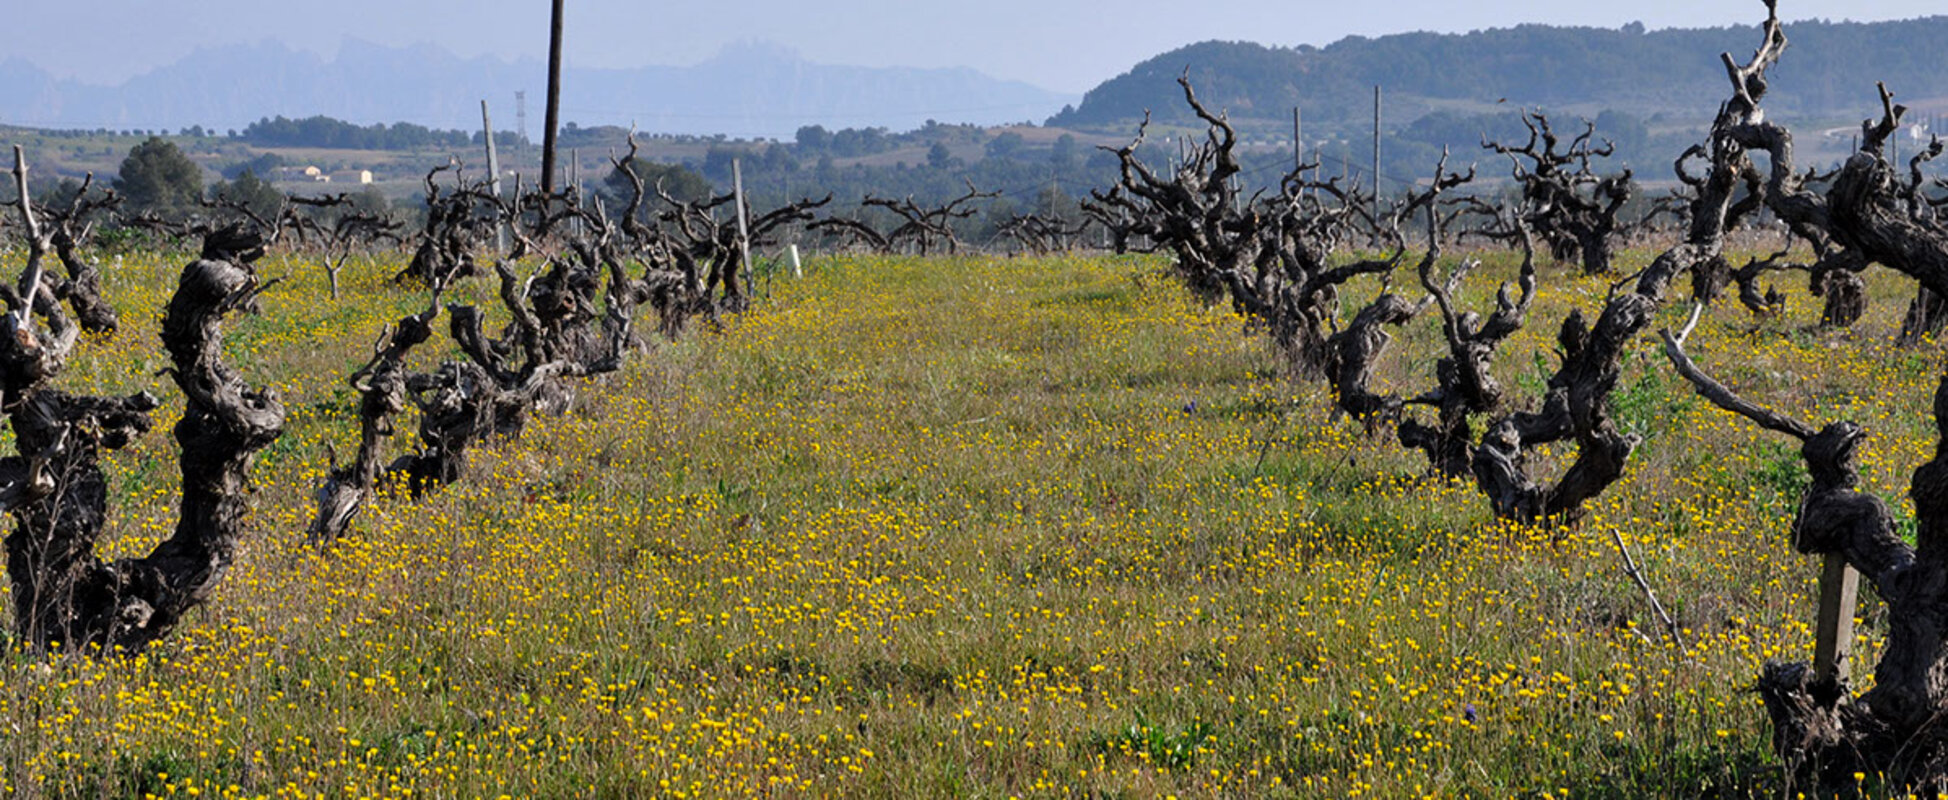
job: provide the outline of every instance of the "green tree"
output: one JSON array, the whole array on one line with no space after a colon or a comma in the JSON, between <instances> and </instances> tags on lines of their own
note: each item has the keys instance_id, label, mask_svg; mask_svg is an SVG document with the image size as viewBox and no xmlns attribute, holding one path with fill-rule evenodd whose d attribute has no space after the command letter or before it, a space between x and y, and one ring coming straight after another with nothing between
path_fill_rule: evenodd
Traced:
<instances>
[{"instance_id":1,"label":"green tree","mask_svg":"<svg viewBox=\"0 0 1948 800\"><path fill-rule=\"evenodd\" d=\"M1058 170L1073 169L1082 159L1082 152L1077 139L1071 134L1065 133L1054 142L1051 148L1050 159L1051 164Z\"/></svg>"},{"instance_id":2,"label":"green tree","mask_svg":"<svg viewBox=\"0 0 1948 800\"><path fill-rule=\"evenodd\" d=\"M946 169L952 166L956 159L944 143L935 142L929 150L928 155L928 165L936 169Z\"/></svg>"},{"instance_id":3,"label":"green tree","mask_svg":"<svg viewBox=\"0 0 1948 800\"><path fill-rule=\"evenodd\" d=\"M233 163L222 168L222 174L225 179L233 180L246 171L252 172L261 177L271 173L278 168L286 166L288 162L281 156L273 152L265 152L247 160Z\"/></svg>"},{"instance_id":4,"label":"green tree","mask_svg":"<svg viewBox=\"0 0 1948 800\"><path fill-rule=\"evenodd\" d=\"M800 148L809 154L816 154L825 150L830 146L832 139L832 134L822 126L818 125L801 126L796 132L795 141Z\"/></svg>"},{"instance_id":5,"label":"green tree","mask_svg":"<svg viewBox=\"0 0 1948 800\"><path fill-rule=\"evenodd\" d=\"M1019 132L1008 131L998 135L985 144L985 153L988 158L999 158L1003 159L1012 158L1020 154L1026 148L1026 139Z\"/></svg>"},{"instance_id":6,"label":"green tree","mask_svg":"<svg viewBox=\"0 0 1948 800\"><path fill-rule=\"evenodd\" d=\"M203 178L201 168L187 157L175 144L159 137L152 136L132 149L121 165L114 186L126 199L129 209L136 212L151 212L167 216L179 215L196 206L203 193Z\"/></svg>"},{"instance_id":7,"label":"green tree","mask_svg":"<svg viewBox=\"0 0 1948 800\"><path fill-rule=\"evenodd\" d=\"M232 181L218 183L212 190L213 198L220 202L242 206L261 219L274 220L281 211L285 202L285 195L268 182L261 179L251 169L245 169Z\"/></svg>"},{"instance_id":8,"label":"green tree","mask_svg":"<svg viewBox=\"0 0 1948 800\"><path fill-rule=\"evenodd\" d=\"M350 195L351 206L354 213L377 215L384 215L391 210L392 205L383 192L373 185L368 184L359 191Z\"/></svg>"},{"instance_id":9,"label":"green tree","mask_svg":"<svg viewBox=\"0 0 1948 800\"><path fill-rule=\"evenodd\" d=\"M1630 113L1613 110L1604 110L1594 120L1597 136L1612 140L1617 150L1616 161L1626 163L1636 160L1648 161L1650 136L1649 128L1643 120Z\"/></svg>"},{"instance_id":10,"label":"green tree","mask_svg":"<svg viewBox=\"0 0 1948 800\"><path fill-rule=\"evenodd\" d=\"M1055 185L1051 184L1040 191L1036 198L1034 213L1046 219L1068 222L1077 221L1083 217L1079 202Z\"/></svg>"},{"instance_id":11,"label":"green tree","mask_svg":"<svg viewBox=\"0 0 1948 800\"><path fill-rule=\"evenodd\" d=\"M646 195L645 211L653 200L659 183L664 192L681 202L701 201L711 196L712 186L702 175L679 164L664 164L638 159L625 158L622 163L627 166L643 181ZM627 176L619 170L612 170L604 180L603 191L608 195L607 202L610 208L619 209L625 205L632 190Z\"/></svg>"}]
</instances>

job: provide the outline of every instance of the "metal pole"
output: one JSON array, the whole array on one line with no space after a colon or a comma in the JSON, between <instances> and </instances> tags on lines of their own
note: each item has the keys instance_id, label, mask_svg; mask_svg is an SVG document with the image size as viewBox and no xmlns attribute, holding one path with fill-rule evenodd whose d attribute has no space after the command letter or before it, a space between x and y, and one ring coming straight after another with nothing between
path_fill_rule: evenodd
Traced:
<instances>
[{"instance_id":1,"label":"metal pole","mask_svg":"<svg viewBox=\"0 0 1948 800\"><path fill-rule=\"evenodd\" d=\"M559 106L564 8L564 0L553 0L550 40L549 71L546 104L542 172L542 191L544 195L553 193L555 185L555 160Z\"/></svg>"},{"instance_id":2,"label":"metal pole","mask_svg":"<svg viewBox=\"0 0 1948 800\"><path fill-rule=\"evenodd\" d=\"M501 176L487 100L483 99L481 105L487 162L489 174L489 191L498 200L501 196ZM497 251L504 254L507 250L507 234L504 221L497 221L495 226Z\"/></svg>"}]
</instances>

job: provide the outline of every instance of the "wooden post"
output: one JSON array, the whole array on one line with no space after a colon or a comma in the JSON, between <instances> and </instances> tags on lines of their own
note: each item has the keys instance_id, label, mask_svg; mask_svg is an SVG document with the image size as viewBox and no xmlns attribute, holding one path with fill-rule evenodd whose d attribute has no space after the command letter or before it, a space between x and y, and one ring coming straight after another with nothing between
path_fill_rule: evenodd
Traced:
<instances>
[{"instance_id":1,"label":"wooden post","mask_svg":"<svg viewBox=\"0 0 1948 800\"><path fill-rule=\"evenodd\" d=\"M748 226L741 177L741 160L733 158L733 186L739 235L741 266L744 275L749 279L751 267L750 259Z\"/></svg>"},{"instance_id":2,"label":"wooden post","mask_svg":"<svg viewBox=\"0 0 1948 800\"><path fill-rule=\"evenodd\" d=\"M549 72L546 103L541 188L544 195L552 194L556 185L555 170L556 139L559 116L559 106L564 8L564 0L553 0L550 39Z\"/></svg>"},{"instance_id":3,"label":"wooden post","mask_svg":"<svg viewBox=\"0 0 1948 800\"><path fill-rule=\"evenodd\" d=\"M1820 582L1820 595L1814 661L1816 678L1823 681L1837 678L1845 680L1853 635L1859 575L1840 554L1827 554Z\"/></svg>"},{"instance_id":4,"label":"wooden post","mask_svg":"<svg viewBox=\"0 0 1948 800\"><path fill-rule=\"evenodd\" d=\"M579 152L577 148L570 148L570 159L567 169L567 187L573 189L575 196L575 203L580 204L583 200L581 180L579 173ZM583 220L577 216L573 221L573 229L576 235L580 237L583 233Z\"/></svg>"},{"instance_id":5,"label":"wooden post","mask_svg":"<svg viewBox=\"0 0 1948 800\"><path fill-rule=\"evenodd\" d=\"M489 181L489 191L498 200L501 196L501 179L500 170L487 101L483 98L481 105ZM495 222L497 253L506 254L508 246L505 220Z\"/></svg>"}]
</instances>

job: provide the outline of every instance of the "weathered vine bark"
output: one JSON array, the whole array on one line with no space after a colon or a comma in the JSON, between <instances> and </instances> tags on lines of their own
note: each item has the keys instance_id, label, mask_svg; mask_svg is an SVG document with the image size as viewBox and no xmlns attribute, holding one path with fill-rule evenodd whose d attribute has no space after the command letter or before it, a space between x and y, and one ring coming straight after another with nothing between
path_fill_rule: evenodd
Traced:
<instances>
[{"instance_id":1,"label":"weathered vine bark","mask_svg":"<svg viewBox=\"0 0 1948 800\"><path fill-rule=\"evenodd\" d=\"M1948 324L1948 300L1924 287L1917 287L1916 295L1911 302L1904 317L1902 329L1897 340L1901 346L1913 346L1927 339L1936 338Z\"/></svg>"},{"instance_id":2,"label":"weathered vine bark","mask_svg":"<svg viewBox=\"0 0 1948 800\"><path fill-rule=\"evenodd\" d=\"M1586 274L1607 274L1610 270L1616 243L1626 228L1620 221L1620 213L1634 193L1631 170L1607 176L1597 174L1592 161L1614 155L1614 145L1607 141L1596 145L1595 128L1591 123L1564 148L1544 113L1525 110L1521 117L1531 136L1522 147L1483 140L1483 148L1510 157L1516 182L1521 186L1528 225L1548 244L1557 260L1580 260Z\"/></svg>"},{"instance_id":3,"label":"weathered vine bark","mask_svg":"<svg viewBox=\"0 0 1948 800\"><path fill-rule=\"evenodd\" d=\"M119 207L120 199L112 190L91 198L92 173L88 173L68 208L49 215L53 224L52 244L68 275L67 280L54 286L55 293L68 301L82 330L92 334L112 334L119 326L119 317L114 307L101 296L101 276L98 266L82 256L79 251L92 237L95 215Z\"/></svg>"},{"instance_id":4,"label":"weathered vine bark","mask_svg":"<svg viewBox=\"0 0 1948 800\"><path fill-rule=\"evenodd\" d=\"M1443 193L1465 184L1473 179L1473 170L1466 175L1447 174L1445 153L1428 188L1410 195L1392 215L1394 222L1423 212L1427 222L1428 246L1417 269L1430 293L1415 303L1391 292L1385 292L1357 314L1347 328L1329 337L1325 343L1327 373L1339 410L1362 422L1369 437L1388 427L1398 427L1406 401L1394 393L1378 394L1369 387L1375 366L1392 340L1386 328L1407 324L1439 299L1448 297L1476 262L1466 262L1452 272L1445 286L1431 283L1431 271L1442 258L1447 225L1458 212L1446 212L1441 201ZM1408 435L1401 434L1402 443L1412 448Z\"/></svg>"},{"instance_id":5,"label":"weathered vine bark","mask_svg":"<svg viewBox=\"0 0 1948 800\"><path fill-rule=\"evenodd\" d=\"M1931 182L1923 175L1922 166L1948 150L1937 134L1927 146L1909 160L1909 178L1902 188L1906 190L1903 199L1910 219L1933 227L1948 235L1938 211L1938 205L1948 202L1948 198L1931 198L1926 194L1930 186L1939 186L1939 181ZM1897 343L1905 348L1936 338L1948 325L1948 298L1936 293L1924 285L1918 287L1905 315Z\"/></svg>"},{"instance_id":6,"label":"weathered vine bark","mask_svg":"<svg viewBox=\"0 0 1948 800\"><path fill-rule=\"evenodd\" d=\"M1618 429L1610 415L1610 395L1619 381L1622 357L1664 302L1671 284L1683 273L1724 268L1724 235L1730 225L1765 206L1768 188L1751 159L1743 130L1764 119L1759 104L1767 88L1765 73L1784 50L1785 38L1775 19L1764 31L1765 39L1748 62L1741 65L1727 53L1723 59L1734 91L1714 120L1708 144L1691 147L1674 164L1678 177L1695 192L1687 216L1691 225L1683 242L1659 255L1639 276L1633 289L1615 292L1592 323L1579 310L1564 321L1557 338L1563 362L1533 410L1518 411L1493 420L1473 456L1471 470L1499 516L1526 521L1549 519L1572 522L1584 514L1584 504L1620 477L1629 456L1641 440ZM1578 454L1569 468L1552 484L1545 485L1529 474L1527 454L1539 445L1574 441ZM1685 165L1694 158L1708 159L1709 171L1694 176ZM1734 198L1739 187L1747 188L1744 198Z\"/></svg>"},{"instance_id":7,"label":"weathered vine bark","mask_svg":"<svg viewBox=\"0 0 1948 800\"><path fill-rule=\"evenodd\" d=\"M1511 413L1491 422L1472 458L1471 469L1498 516L1530 522L1548 519L1575 521L1584 513L1583 505L1620 477L1629 456L1641 438L1618 430L1609 414L1609 396L1620 378L1622 356L1640 331L1648 325L1658 305L1654 297L1625 292L1609 301L1593 325L1588 323L1580 310L1570 313L1556 339L1563 358L1536 410ZM1529 472L1527 454L1538 446L1571 440L1578 447L1576 460L1554 484L1542 485Z\"/></svg>"},{"instance_id":8,"label":"weathered vine bark","mask_svg":"<svg viewBox=\"0 0 1948 800\"><path fill-rule=\"evenodd\" d=\"M1915 470L1909 494L1916 508L1917 542L1911 546L1898 536L1894 514L1876 494L1860 490L1857 450L1867 435L1861 426L1843 420L1819 429L1741 398L1697 367L1683 349L1690 327L1677 335L1664 332L1667 357L1703 398L1766 429L1797 438L1812 481L1801 500L1792 528L1794 546L1805 555L1837 554L1868 580L1888 606L1889 632L1872 691L1852 697L1844 674L1822 680L1804 663L1768 663L1757 686L1774 727L1773 745L1802 789L1821 794L1858 789L1857 772L1888 781L1890 790L1937 792L1948 788L1948 734L1936 722L1948 704L1943 658L1948 639L1948 485L1948 379L1939 384L1932 404L1940 438L1934 458Z\"/></svg>"},{"instance_id":9,"label":"weathered vine bark","mask_svg":"<svg viewBox=\"0 0 1948 800\"><path fill-rule=\"evenodd\" d=\"M361 429L360 444L352 463L342 466L334 465L316 494L319 508L307 536L312 544L325 544L343 537L352 518L375 489L381 474L383 440L394 433L393 420L406 408L408 371L403 361L411 349L433 337L432 323L439 313L437 292L427 310L401 318L385 336L369 362L349 378L348 383L360 393L359 417Z\"/></svg>"},{"instance_id":10,"label":"weathered vine bark","mask_svg":"<svg viewBox=\"0 0 1948 800\"><path fill-rule=\"evenodd\" d=\"M248 507L248 467L254 454L281 434L284 409L272 392L250 388L222 359L220 322L227 313L252 306L259 284L248 264L262 253L260 239L248 231L228 227L206 237L202 257L186 267L162 320L162 338L172 360L171 376L187 398L184 415L174 428L182 477L181 513L173 534L144 557L102 561L94 552L107 512L107 483L98 461L101 451L119 448L147 430L158 400L144 392L118 399L72 395L50 387L78 340L79 327L59 308L43 271L52 233L41 230L28 197L24 154L16 146L14 177L30 247L26 269L14 291L7 292L8 312L0 322L0 398L14 433L17 455L0 458L0 503L17 522L5 541L18 636L37 649L136 652L169 634L189 610L205 601L230 564Z\"/></svg>"},{"instance_id":11,"label":"weathered vine bark","mask_svg":"<svg viewBox=\"0 0 1948 800\"><path fill-rule=\"evenodd\" d=\"M933 249L943 245L949 253L957 253L961 243L952 226L954 221L971 217L978 212L970 204L978 200L999 197L999 191L980 192L970 181L967 193L932 208L919 206L911 196L897 200L876 197L869 194L861 201L861 206L881 208L897 217L902 222L883 236L887 248L897 250L909 245L916 247L919 255L926 255Z\"/></svg>"},{"instance_id":12,"label":"weathered vine bark","mask_svg":"<svg viewBox=\"0 0 1948 800\"><path fill-rule=\"evenodd\" d=\"M1732 273L1733 282L1737 285L1739 301L1757 318L1766 319L1777 317L1783 311L1785 298L1774 286L1766 285L1762 293L1760 287L1764 275L1770 272L1799 268L1785 261L1789 251L1782 250L1764 258L1752 257L1747 264Z\"/></svg>"},{"instance_id":13,"label":"weathered vine bark","mask_svg":"<svg viewBox=\"0 0 1948 800\"><path fill-rule=\"evenodd\" d=\"M414 281L426 287L442 286L476 273L475 252L499 216L481 219L480 192L470 191L463 180L454 192L442 193L436 179L443 171L457 171L457 165L449 164L430 169L424 179L427 209L426 218L409 265L394 277L395 282Z\"/></svg>"},{"instance_id":14,"label":"weathered vine bark","mask_svg":"<svg viewBox=\"0 0 1948 800\"><path fill-rule=\"evenodd\" d=\"M1426 308L1427 302L1415 303L1391 292L1381 295L1357 314L1347 328L1329 337L1326 343L1328 354L1327 369L1338 409L1362 423L1369 436L1397 422L1404 402L1396 393L1375 393L1369 386L1375 366L1392 339L1386 327L1398 326L1410 321Z\"/></svg>"},{"instance_id":15,"label":"weathered vine bark","mask_svg":"<svg viewBox=\"0 0 1948 800\"><path fill-rule=\"evenodd\" d=\"M1297 379L1327 378L1327 322L1336 314L1339 287L1357 276L1389 272L1403 262L1407 246L1396 225L1403 206L1394 207L1394 219L1375 219L1371 199L1335 181L1316 182L1304 177L1317 165L1302 165L1284 180L1282 191L1272 198L1243 198L1234 179L1243 170L1235 154L1236 131L1223 115L1212 113L1199 101L1187 78L1179 78L1186 102L1207 126L1205 140L1189 148L1183 161L1165 177L1148 166L1137 155L1148 130L1147 118L1130 144L1112 151L1120 161L1118 189L1095 195L1097 213L1119 222L1118 235L1140 235L1174 256L1174 269L1189 290L1207 303L1229 300L1235 312L1265 329ZM1349 263L1333 264L1333 256L1354 238L1378 233L1391 251Z\"/></svg>"},{"instance_id":16,"label":"weathered vine bark","mask_svg":"<svg viewBox=\"0 0 1948 800\"><path fill-rule=\"evenodd\" d=\"M1805 553L1838 555L1872 583L1888 607L1888 631L1873 689L1855 697L1841 681L1820 681L1804 664L1768 664L1758 686L1773 724L1775 749L1795 780L1813 794L1857 792L1855 773L1873 774L1891 792L1948 792L1948 728L1938 724L1948 713L1948 379L1937 388L1933 409L1940 436L1934 458L1915 470L1909 493L1915 508L1916 538L1911 546L1896 535L1893 514L1879 498L1858 488L1857 449L1865 437L1862 428L1846 421L1819 430L1745 402L1688 363L1681 336L1667 336L1667 352L1680 371L1713 403L1804 442L1801 452L1813 479L1794 524L1795 545ZM1728 132L1740 146L1768 153L1771 169L1763 195L1766 206L1804 238L1828 242L1850 262L1827 272L1857 281L1858 266L1880 264L1913 277L1928 292L1948 297L1948 234L1915 208L1918 161L1905 180L1884 152L1904 113L1884 86L1880 90L1882 117L1863 125L1863 141L1823 193L1812 191L1795 171L1792 134L1786 128L1755 113ZM1781 51L1787 43L1772 0L1767 1L1766 50Z\"/></svg>"},{"instance_id":17,"label":"weathered vine bark","mask_svg":"<svg viewBox=\"0 0 1948 800\"><path fill-rule=\"evenodd\" d=\"M1824 328L1849 328L1863 316L1867 307L1866 286L1859 273L1869 265L1855 252L1829 243L1822 243L1817 259L1810 269L1809 290L1813 295L1824 298L1820 323Z\"/></svg>"},{"instance_id":18,"label":"weathered vine bark","mask_svg":"<svg viewBox=\"0 0 1948 800\"><path fill-rule=\"evenodd\" d=\"M1474 312L1458 313L1451 294L1463 271L1456 270L1445 287L1434 279L1432 261L1424 261L1419 271L1421 283L1436 302L1442 317L1442 327L1449 353L1436 363L1437 387L1411 402L1437 408L1437 421L1431 426L1411 418L1402 421L1397 434L1403 446L1424 451L1436 473L1453 480L1469 477L1475 440L1469 416L1499 413L1503 404L1503 392L1491 369L1492 357L1502 342L1522 327L1536 291L1535 254L1532 240L1521 215L1511 215L1511 232L1520 241L1524 255L1517 282L1521 294L1517 297L1506 282L1497 289L1497 309L1484 321Z\"/></svg>"}]
</instances>

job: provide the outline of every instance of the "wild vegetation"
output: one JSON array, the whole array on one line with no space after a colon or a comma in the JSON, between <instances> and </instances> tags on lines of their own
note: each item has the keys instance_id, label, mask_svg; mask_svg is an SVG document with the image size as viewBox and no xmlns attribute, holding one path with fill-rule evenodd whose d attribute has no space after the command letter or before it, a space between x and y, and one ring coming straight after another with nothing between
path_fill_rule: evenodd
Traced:
<instances>
[{"instance_id":1,"label":"wild vegetation","mask_svg":"<svg viewBox=\"0 0 1948 800\"><path fill-rule=\"evenodd\" d=\"M1876 796L1948 790L1941 547L1948 384L1934 373L1948 274L1933 143L1901 164L1890 147L1907 111L1884 85L1855 153L1832 173L1797 171L1792 131L1765 111L1788 38L1772 12L1750 58L1722 57L1730 90L1702 140L1675 160L1682 189L1658 204L1682 222L1653 248L1631 246L1630 171L1602 172L1612 147L1587 126L1564 140L1545 115L1524 114L1527 138L1481 141L1483 153L1510 158L1519 190L1497 203L1443 155L1426 185L1384 199L1302 162L1269 193L1242 184L1236 127L1180 76L1182 99L1205 129L1163 167L1146 159L1147 122L1113 156L1119 180L1083 208L1129 255L1068 253L1084 227L1016 214L1011 235L1038 258L965 255L954 224L990 195L975 187L939 206L867 195L889 227L808 198L761 212L737 194L678 195L642 174L633 135L602 197L499 190L448 165L425 174L426 221L418 233L346 196L290 198L244 180L162 209L130 176L181 173L182 154L154 139L111 193L85 182L36 199L20 147L12 170L19 279L0 287L0 401L14 454L0 460L11 610L0 677L0 787L45 796L1226 795L1363 796ZM781 238L823 235L866 255L764 259ZM1766 275L1804 261L1812 293L1760 292ZM172 444L147 435L154 420L179 417Z\"/></svg>"},{"instance_id":2,"label":"wild vegetation","mask_svg":"<svg viewBox=\"0 0 1948 800\"><path fill-rule=\"evenodd\" d=\"M582 392L578 411L535 419L519 442L475 453L469 480L423 500L381 496L335 549L304 545L328 445L352 452L357 395L316 375L344 374L367 359L370 331L422 304L387 283L397 263L354 261L342 305L314 303L325 279L312 264L270 256L262 315L237 319L227 348L250 379L274 386L287 405L286 433L257 460L253 514L229 577L179 631L131 661L9 656L0 713L19 732L0 743L8 783L52 795L155 794L561 795L658 793L1504 795L1759 795L1783 783L1751 682L1757 664L1810 649L1815 568L1779 532L1806 482L1791 450L1690 395L1648 340L1626 358L1616 416L1646 444L1578 529L1556 530L1499 522L1467 485L1419 479L1420 458L1334 419L1319 390L1289 387L1279 358L1174 288L1161 261L1088 258L822 259L720 335L685 337ZM1900 463L1920 457L1933 435L1915 409L1934 390L1928 356L1888 345L1902 308L1881 300L1852 331L1818 331L1813 298L1792 296L1779 323L1714 312L1689 340L1702 365L1757 400L1803 417L1859 419L1867 435L1861 487L1902 509ZM175 259L156 253L106 276L126 323L114 346L80 350L65 379L115 395L151 388L158 313ZM104 556L144 552L174 524L172 448L145 436L103 459L116 506L101 542ZM1503 346L1504 377L1519 388L1541 386L1552 336L1525 329ZM1622 535L1684 633L1677 651L1617 561L1610 536ZM1563 266L1538 285L1534 314L1555 315L1605 285ZM1456 299L1478 307L1517 264L1494 257ZM1395 347L1420 359L1446 348L1432 319L1405 329ZM1859 663L1871 664L1885 637L1881 605L1863 606ZM1400 364L1381 364L1378 386L1411 379ZM158 390L168 420L180 401Z\"/></svg>"}]
</instances>

